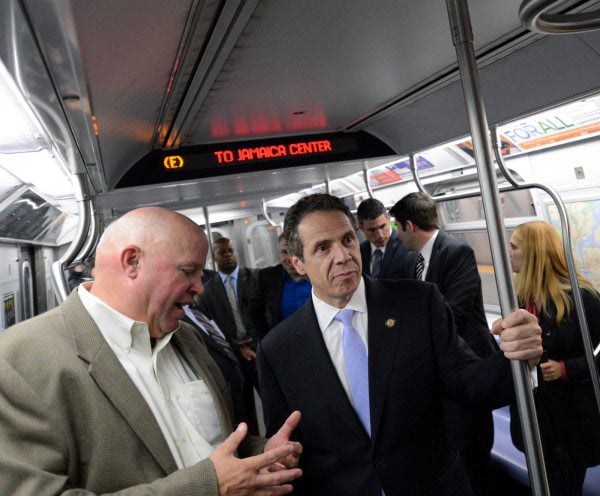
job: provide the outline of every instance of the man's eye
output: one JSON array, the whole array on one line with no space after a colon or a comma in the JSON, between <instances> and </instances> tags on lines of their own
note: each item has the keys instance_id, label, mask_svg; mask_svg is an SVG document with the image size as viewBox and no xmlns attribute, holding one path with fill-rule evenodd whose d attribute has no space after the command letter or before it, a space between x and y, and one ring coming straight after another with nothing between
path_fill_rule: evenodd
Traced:
<instances>
[{"instance_id":1,"label":"man's eye","mask_svg":"<svg viewBox=\"0 0 600 496\"><path fill-rule=\"evenodd\" d=\"M188 269L180 269L181 274L186 277L189 277L193 275L193 271Z\"/></svg>"}]
</instances>

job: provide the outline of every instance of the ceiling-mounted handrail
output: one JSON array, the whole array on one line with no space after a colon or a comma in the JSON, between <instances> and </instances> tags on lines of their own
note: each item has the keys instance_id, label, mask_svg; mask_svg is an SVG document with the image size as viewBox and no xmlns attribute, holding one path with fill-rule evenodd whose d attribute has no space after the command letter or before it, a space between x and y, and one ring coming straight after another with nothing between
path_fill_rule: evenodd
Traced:
<instances>
[{"instance_id":1,"label":"ceiling-mounted handrail","mask_svg":"<svg viewBox=\"0 0 600 496\"><path fill-rule=\"evenodd\" d=\"M88 258L95 248L99 237L99 216L96 211L93 199L87 203L87 205L89 212L90 225L88 234L84 245L76 258L78 260L84 261Z\"/></svg>"},{"instance_id":2,"label":"ceiling-mounted handrail","mask_svg":"<svg viewBox=\"0 0 600 496\"><path fill-rule=\"evenodd\" d=\"M499 169L515 189L536 188L543 190L555 202L560 218L563 244L576 313L579 321L586 358L590 372L597 406L600 414L600 382L595 361L593 345L591 339L577 275L577 271L571 245L571 238L570 225L565 205L557 191L550 186L543 183L525 182L518 182L506 166L501 151L501 144L498 127L495 125L491 133L494 153Z\"/></svg>"},{"instance_id":3,"label":"ceiling-mounted handrail","mask_svg":"<svg viewBox=\"0 0 600 496\"><path fill-rule=\"evenodd\" d=\"M282 227L282 224L275 221L271 218L267 211L267 207L265 198L262 198L261 207L263 216L270 226L275 227Z\"/></svg>"},{"instance_id":4,"label":"ceiling-mounted handrail","mask_svg":"<svg viewBox=\"0 0 600 496\"><path fill-rule=\"evenodd\" d=\"M373 191L371 186L370 183L370 172L366 161L363 161L362 165L363 173L363 178L367 193L368 193L369 198L373 199L374 197Z\"/></svg>"},{"instance_id":5,"label":"ceiling-mounted handrail","mask_svg":"<svg viewBox=\"0 0 600 496\"><path fill-rule=\"evenodd\" d=\"M87 179L87 174L75 174L71 177L78 206L79 220L77 231L73 240L65 253L56 261L51 265L51 275L54 288L55 294L59 303L62 303L67 297L69 292L67 279L65 273L68 266L72 263L84 244L88 233L90 222L90 206L89 208L90 197L86 179Z\"/></svg>"},{"instance_id":6,"label":"ceiling-mounted handrail","mask_svg":"<svg viewBox=\"0 0 600 496\"><path fill-rule=\"evenodd\" d=\"M563 3L565 0L524 0L519 9L519 17L523 25L532 31L537 32L551 34L565 34L595 30L600 28L600 10L568 14L548 14L549 11Z\"/></svg>"}]
</instances>

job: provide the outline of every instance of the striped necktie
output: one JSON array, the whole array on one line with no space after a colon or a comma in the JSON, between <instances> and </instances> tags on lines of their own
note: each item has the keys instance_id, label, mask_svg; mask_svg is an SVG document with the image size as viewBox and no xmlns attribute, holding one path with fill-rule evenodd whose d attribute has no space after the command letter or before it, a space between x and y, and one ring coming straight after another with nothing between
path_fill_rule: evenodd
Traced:
<instances>
[{"instance_id":1,"label":"striped necktie","mask_svg":"<svg viewBox=\"0 0 600 496\"><path fill-rule=\"evenodd\" d=\"M415 279L418 280L422 280L423 278L424 266L424 258L423 256L419 251L418 256L416 261L415 270Z\"/></svg>"},{"instance_id":2,"label":"striped necktie","mask_svg":"<svg viewBox=\"0 0 600 496\"><path fill-rule=\"evenodd\" d=\"M185 311L188 316L195 324L204 328L217 346L228 358L234 362L237 376L238 375L242 382L244 381L244 376L241 369L239 361L228 341L219 333L213 324L204 313L189 306Z\"/></svg>"},{"instance_id":3,"label":"striped necktie","mask_svg":"<svg viewBox=\"0 0 600 496\"><path fill-rule=\"evenodd\" d=\"M373 253L373 262L372 271L371 273L373 278L378 278L381 270L382 257L383 255L381 249L377 248Z\"/></svg>"},{"instance_id":4,"label":"striped necktie","mask_svg":"<svg viewBox=\"0 0 600 496\"><path fill-rule=\"evenodd\" d=\"M232 311L235 323L236 329L236 335L238 340L245 338L247 333L244 326L237 303L237 299L235 293L235 289L233 286L233 279L230 275L226 276L225 285L226 292Z\"/></svg>"}]
</instances>

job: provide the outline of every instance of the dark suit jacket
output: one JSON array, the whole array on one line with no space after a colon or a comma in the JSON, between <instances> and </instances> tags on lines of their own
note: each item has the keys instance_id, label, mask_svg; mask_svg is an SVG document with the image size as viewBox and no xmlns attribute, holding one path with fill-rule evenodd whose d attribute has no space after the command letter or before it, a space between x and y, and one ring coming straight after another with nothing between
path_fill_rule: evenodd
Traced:
<instances>
[{"instance_id":1,"label":"dark suit jacket","mask_svg":"<svg viewBox=\"0 0 600 496\"><path fill-rule=\"evenodd\" d=\"M251 298L249 312L254 327L261 338L281 321L281 299L285 282L284 269L282 264L258 270L258 283L255 291Z\"/></svg>"},{"instance_id":2,"label":"dark suit jacket","mask_svg":"<svg viewBox=\"0 0 600 496\"><path fill-rule=\"evenodd\" d=\"M182 320L196 331L204 343L211 357L219 368L225 379L230 384L231 395L233 403L234 421L236 425L243 421L248 422L247 409L243 397L243 392L244 380L238 374L236 368L236 363L230 356L226 354L218 343L208 334L200 329L198 329L196 325L190 318L186 316ZM237 366L240 366L238 361Z\"/></svg>"},{"instance_id":3,"label":"dark suit jacket","mask_svg":"<svg viewBox=\"0 0 600 496\"><path fill-rule=\"evenodd\" d=\"M408 252L404 247L396 231L393 229L391 235L386 245L384 256L382 260L381 270L378 279L399 279L404 277L405 265L407 258ZM371 246L368 240L361 243L360 247L363 273L365 275L371 275Z\"/></svg>"},{"instance_id":4,"label":"dark suit jacket","mask_svg":"<svg viewBox=\"0 0 600 496\"><path fill-rule=\"evenodd\" d=\"M497 349L494 338L490 335L483 305L481 282L474 253L471 247L461 239L450 235L440 229L434 244L425 281L436 284L452 309L454 316L458 333L478 356L484 358ZM416 252L412 252L407 263L407 277L414 277L414 268L416 261Z\"/></svg>"},{"instance_id":5,"label":"dark suit jacket","mask_svg":"<svg viewBox=\"0 0 600 496\"><path fill-rule=\"evenodd\" d=\"M409 280L379 281L365 277L368 318L369 378L372 439L365 431L340 382L322 337L311 298L300 310L273 329L260 343L258 357L260 384L268 432L272 434L291 411L301 410L302 418L296 434L304 447L301 463L304 473L295 494L311 495L380 496L382 488L387 496L406 495L470 495L471 490L458 452L448 438L442 411L442 397L446 395L453 399L492 408L508 403L513 397L509 363L500 352L481 361L463 346L456 335L451 311L434 285Z\"/></svg>"},{"instance_id":6,"label":"dark suit jacket","mask_svg":"<svg viewBox=\"0 0 600 496\"><path fill-rule=\"evenodd\" d=\"M233 313L226 292L224 285L218 273L204 284L205 290L205 294L199 298L198 306L204 313L214 320L230 342L235 342L237 338L235 331L236 328ZM249 316L249 308L251 296L256 289L257 281L257 277L256 270L239 267L237 283L237 302L244 325L247 332L247 336L253 338L252 346L255 346L255 342L258 335Z\"/></svg>"}]
</instances>

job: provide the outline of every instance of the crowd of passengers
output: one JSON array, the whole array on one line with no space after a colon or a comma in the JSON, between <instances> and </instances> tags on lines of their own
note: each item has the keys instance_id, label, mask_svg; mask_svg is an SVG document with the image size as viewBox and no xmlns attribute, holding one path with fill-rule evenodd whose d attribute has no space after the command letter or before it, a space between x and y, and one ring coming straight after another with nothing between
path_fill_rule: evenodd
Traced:
<instances>
[{"instance_id":1,"label":"crowd of passengers","mask_svg":"<svg viewBox=\"0 0 600 496\"><path fill-rule=\"evenodd\" d=\"M93 281L78 279L71 296L56 309L11 328L0 336L0 436L1 494L171 494L176 495L287 494L358 496L408 494L478 496L502 494L490 454L495 436L491 410L515 402L508 358L528 360L552 495L581 495L586 468L600 464L600 426L559 234L545 221L519 225L511 238L509 252L521 309L494 323L491 333L484 312L481 281L472 247L441 229L435 201L422 193L410 193L388 210L375 198L360 202L355 219L342 200L322 193L303 198L288 210L278 244L279 264L259 270L240 267L231 239L220 238L210 247L217 271L205 269L208 245L205 235L190 219L158 208L135 209L108 227L97 248ZM600 341L600 298L590 282L578 275L594 346ZM515 446L524 450L517 412L513 407L511 429ZM262 418L263 409L267 437L260 437Z\"/></svg>"}]
</instances>

